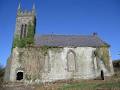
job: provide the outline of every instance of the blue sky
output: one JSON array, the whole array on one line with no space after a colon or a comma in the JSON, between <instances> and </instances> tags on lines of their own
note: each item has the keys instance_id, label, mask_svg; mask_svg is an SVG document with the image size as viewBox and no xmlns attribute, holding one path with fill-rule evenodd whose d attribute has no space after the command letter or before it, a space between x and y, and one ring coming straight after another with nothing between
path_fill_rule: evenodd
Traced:
<instances>
[{"instance_id":1,"label":"blue sky","mask_svg":"<svg viewBox=\"0 0 120 90\"><path fill-rule=\"evenodd\" d=\"M22 9L26 10L24 9L30 10L34 1L35 5L36 5L37 19L36 34L72 34L79 35L77 34L89 35L93 33L93 32L97 32L100 37L105 41L111 45L110 51L111 50L112 59L116 59L120 58L120 56L118 56L118 53L120 53L120 5L120 0L21 0L21 3ZM16 14L18 5L18 0L0 0L0 62L4 67L6 64L7 58L10 56L13 38L14 33L15 29Z\"/></svg>"}]
</instances>

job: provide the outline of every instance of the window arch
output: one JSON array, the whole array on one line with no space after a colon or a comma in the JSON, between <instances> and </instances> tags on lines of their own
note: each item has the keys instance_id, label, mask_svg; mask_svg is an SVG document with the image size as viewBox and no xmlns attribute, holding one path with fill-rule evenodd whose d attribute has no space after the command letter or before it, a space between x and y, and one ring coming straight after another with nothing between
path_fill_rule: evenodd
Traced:
<instances>
[{"instance_id":1,"label":"window arch","mask_svg":"<svg viewBox=\"0 0 120 90\"><path fill-rule=\"evenodd\" d=\"M75 71L76 69L76 62L75 58L76 56L74 52L75 51L70 50L67 54L67 70L70 71Z\"/></svg>"}]
</instances>

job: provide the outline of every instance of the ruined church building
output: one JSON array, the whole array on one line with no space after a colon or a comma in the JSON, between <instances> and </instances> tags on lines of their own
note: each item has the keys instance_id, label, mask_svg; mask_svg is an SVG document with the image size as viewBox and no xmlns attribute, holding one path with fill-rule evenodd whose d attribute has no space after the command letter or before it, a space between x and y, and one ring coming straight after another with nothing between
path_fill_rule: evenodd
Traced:
<instances>
[{"instance_id":1,"label":"ruined church building","mask_svg":"<svg viewBox=\"0 0 120 90\"><path fill-rule=\"evenodd\" d=\"M34 4L31 11L23 11L21 8L20 4L19 4L17 12L16 21L16 26L13 43L12 47L11 54L8 59L6 67L4 80L10 82L31 82L36 83L51 82L59 80L69 80L74 79L72 80L92 79L101 78L102 76L102 79L113 75L114 74L112 62L109 50L110 47L111 46L99 38L97 34L89 35L53 35L55 34L49 35L41 35L37 36L35 35L36 19L35 5Z\"/></svg>"}]
</instances>

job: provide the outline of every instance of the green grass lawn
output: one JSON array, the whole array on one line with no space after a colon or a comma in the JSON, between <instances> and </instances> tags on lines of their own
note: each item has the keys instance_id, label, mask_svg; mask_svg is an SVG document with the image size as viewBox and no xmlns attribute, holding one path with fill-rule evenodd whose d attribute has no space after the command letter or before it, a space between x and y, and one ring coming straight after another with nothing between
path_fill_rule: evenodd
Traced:
<instances>
[{"instance_id":1,"label":"green grass lawn","mask_svg":"<svg viewBox=\"0 0 120 90\"><path fill-rule=\"evenodd\" d=\"M92 81L90 82L83 81L79 83L74 83L62 85L64 86L60 89L63 90L96 90L96 89L100 90L98 89L102 90L106 88L107 90L111 89L115 89L116 90L116 89L119 90L120 90L120 81L115 82L109 81L110 82L106 81L108 82L103 81L97 82L94 81L93 83Z\"/></svg>"}]
</instances>

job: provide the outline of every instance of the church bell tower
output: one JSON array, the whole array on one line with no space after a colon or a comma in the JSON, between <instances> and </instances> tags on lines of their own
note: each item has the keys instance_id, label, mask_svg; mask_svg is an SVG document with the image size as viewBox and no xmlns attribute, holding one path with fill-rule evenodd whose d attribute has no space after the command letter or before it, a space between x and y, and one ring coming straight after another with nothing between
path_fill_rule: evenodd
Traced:
<instances>
[{"instance_id":1,"label":"church bell tower","mask_svg":"<svg viewBox=\"0 0 120 90\"><path fill-rule=\"evenodd\" d=\"M17 10L16 25L14 39L13 48L16 47L23 47L27 45L25 44L32 44L34 41L33 42L35 33L36 21L36 16L35 9L35 5L34 3L31 11L23 10L22 10L20 2Z\"/></svg>"}]
</instances>

